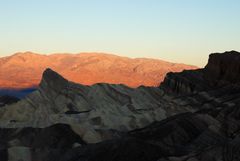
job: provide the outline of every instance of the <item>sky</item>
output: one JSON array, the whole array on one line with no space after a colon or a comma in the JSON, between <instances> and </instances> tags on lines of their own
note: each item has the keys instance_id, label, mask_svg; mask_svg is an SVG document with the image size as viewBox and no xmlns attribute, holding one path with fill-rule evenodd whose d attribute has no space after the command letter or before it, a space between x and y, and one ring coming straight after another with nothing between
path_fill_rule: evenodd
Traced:
<instances>
[{"instance_id":1,"label":"sky","mask_svg":"<svg viewBox=\"0 0 240 161\"><path fill-rule=\"evenodd\" d=\"M196 65L202 68L206 63L210 53L232 50L240 51L240 0L0 0L0 57L11 55L17 52L29 51L46 54L55 53L103 52L116 54L122 56L155 58L175 62Z\"/></svg>"}]
</instances>

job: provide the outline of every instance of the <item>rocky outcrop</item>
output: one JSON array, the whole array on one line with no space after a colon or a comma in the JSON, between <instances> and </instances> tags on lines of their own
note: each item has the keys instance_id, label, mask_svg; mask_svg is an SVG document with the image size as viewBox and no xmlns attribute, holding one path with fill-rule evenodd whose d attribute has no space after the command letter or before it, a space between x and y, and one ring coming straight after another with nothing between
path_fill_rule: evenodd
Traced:
<instances>
[{"instance_id":1,"label":"rocky outcrop","mask_svg":"<svg viewBox=\"0 0 240 161\"><path fill-rule=\"evenodd\" d=\"M206 89L209 89L209 87L204 81L204 76L203 69L199 69L197 70L184 70L184 71L179 73L175 73L171 72L167 74L163 82L162 82L160 87L164 89L169 92L173 92L175 94L181 94L179 95L195 93Z\"/></svg>"},{"instance_id":2,"label":"rocky outcrop","mask_svg":"<svg viewBox=\"0 0 240 161\"><path fill-rule=\"evenodd\" d=\"M228 52L223 54L214 54L210 56L208 65L203 69L184 71L180 73L168 73L160 88L148 87L130 88L124 85L103 84L101 83L90 86L81 85L69 81L50 69L45 70L43 77L38 89L21 101L0 108L0 157L3 161L24 159L34 161L150 161L239 161L240 151L240 87L236 77L238 70L227 70L224 61L235 63L233 59L239 56L237 52ZM223 68L224 72L233 77L229 78L221 74L208 74L217 68ZM226 54L230 57L225 59L220 58ZM220 59L221 63L214 62Z\"/></svg>"},{"instance_id":3,"label":"rocky outcrop","mask_svg":"<svg viewBox=\"0 0 240 161\"><path fill-rule=\"evenodd\" d=\"M0 88L10 88L12 89L37 87L40 81L43 72L46 68L50 68L59 73L67 79L79 83L86 85L92 85L96 83L124 84L130 87L137 87L142 85L147 86L158 86L168 72L179 72L185 69L196 69L197 67L189 65L173 63L155 59L139 58L133 59L109 54L99 53L62 54L43 55L30 52L26 52L24 53L18 53L8 57L0 58Z\"/></svg>"},{"instance_id":4,"label":"rocky outcrop","mask_svg":"<svg viewBox=\"0 0 240 161\"><path fill-rule=\"evenodd\" d=\"M205 68L196 70L186 70L182 72L178 73L173 73L171 72L167 74L164 80L161 85L161 87L165 88L166 90L181 94L187 94L196 93L200 91L207 91L235 84L235 85L239 83L240 81L240 66L239 62L240 58L240 53L235 51L228 51L230 52L220 53L216 53L210 54L208 63Z\"/></svg>"},{"instance_id":5,"label":"rocky outcrop","mask_svg":"<svg viewBox=\"0 0 240 161\"><path fill-rule=\"evenodd\" d=\"M38 161L42 160L47 161L54 160L59 156L67 149L75 148L79 146L85 145L85 142L73 131L69 125L60 124L56 124L46 128L35 128L27 127L19 129L11 128L0 129L0 145L2 153L0 155L1 161L14 161L23 160L29 161L34 160ZM2 157L5 156L5 158Z\"/></svg>"},{"instance_id":6,"label":"rocky outcrop","mask_svg":"<svg viewBox=\"0 0 240 161\"><path fill-rule=\"evenodd\" d=\"M213 86L218 86L227 85L233 83L233 84L238 83L240 82L240 53L235 51L229 51L231 52L226 52L221 54L219 53L210 54L208 63L206 66L204 72L205 79L209 81L209 83Z\"/></svg>"}]
</instances>

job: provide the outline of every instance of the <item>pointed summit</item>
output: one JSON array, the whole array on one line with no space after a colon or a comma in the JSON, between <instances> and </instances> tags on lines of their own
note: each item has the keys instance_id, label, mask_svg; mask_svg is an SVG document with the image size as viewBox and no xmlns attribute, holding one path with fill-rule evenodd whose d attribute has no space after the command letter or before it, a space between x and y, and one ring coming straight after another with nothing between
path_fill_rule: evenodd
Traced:
<instances>
[{"instance_id":1,"label":"pointed summit","mask_svg":"<svg viewBox=\"0 0 240 161\"><path fill-rule=\"evenodd\" d=\"M45 89L47 90L48 88L53 89L56 91L58 91L67 86L68 80L67 80L60 75L56 72L49 68L47 68L43 73L41 82L40 83L40 88Z\"/></svg>"}]
</instances>

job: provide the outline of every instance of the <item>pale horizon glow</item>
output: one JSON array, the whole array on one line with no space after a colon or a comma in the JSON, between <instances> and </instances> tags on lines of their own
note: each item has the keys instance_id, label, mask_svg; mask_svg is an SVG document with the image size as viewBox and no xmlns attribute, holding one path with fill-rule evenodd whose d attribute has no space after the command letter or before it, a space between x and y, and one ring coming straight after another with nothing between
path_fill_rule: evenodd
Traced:
<instances>
[{"instance_id":1,"label":"pale horizon glow","mask_svg":"<svg viewBox=\"0 0 240 161\"><path fill-rule=\"evenodd\" d=\"M4 0L0 2L0 21L1 25L0 30L0 57L11 55L17 52L33 51L32 52L45 54L52 53L66 53L97 52L110 53L134 58L139 57L155 58L172 62L196 65L202 68L206 63L210 53L227 51L232 50L240 51L240 23L239 19L240 15L240 1L236 0L164 0L90 0L86 1L82 0L43 0L39 1L27 0Z\"/></svg>"}]
</instances>

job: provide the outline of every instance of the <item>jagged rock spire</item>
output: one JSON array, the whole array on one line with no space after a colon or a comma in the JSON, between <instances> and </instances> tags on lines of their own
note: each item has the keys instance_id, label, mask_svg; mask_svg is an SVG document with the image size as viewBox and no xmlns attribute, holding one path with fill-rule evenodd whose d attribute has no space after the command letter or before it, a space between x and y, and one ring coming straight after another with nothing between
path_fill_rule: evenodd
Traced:
<instances>
[{"instance_id":1,"label":"jagged rock spire","mask_svg":"<svg viewBox=\"0 0 240 161\"><path fill-rule=\"evenodd\" d=\"M53 90L58 91L67 86L68 80L67 80L60 75L56 72L49 68L47 68L43 73L42 79L40 83L40 88L44 89L48 89L49 90L48 88L55 89Z\"/></svg>"}]
</instances>

